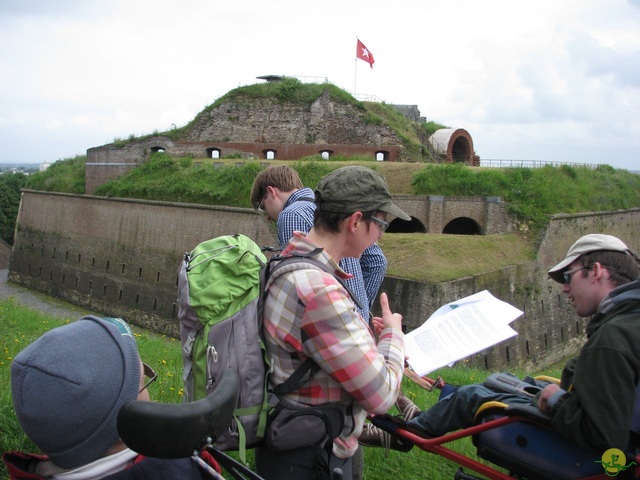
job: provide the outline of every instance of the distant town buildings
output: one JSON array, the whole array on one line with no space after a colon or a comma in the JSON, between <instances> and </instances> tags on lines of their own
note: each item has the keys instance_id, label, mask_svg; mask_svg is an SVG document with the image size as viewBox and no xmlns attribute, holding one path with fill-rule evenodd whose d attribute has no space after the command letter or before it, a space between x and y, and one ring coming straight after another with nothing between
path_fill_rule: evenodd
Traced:
<instances>
[{"instance_id":1,"label":"distant town buildings","mask_svg":"<svg viewBox=\"0 0 640 480\"><path fill-rule=\"evenodd\" d=\"M11 173L21 173L27 175L39 171L43 171L47 169L50 165L50 163L46 162L42 164L32 163L0 163L0 174Z\"/></svg>"}]
</instances>

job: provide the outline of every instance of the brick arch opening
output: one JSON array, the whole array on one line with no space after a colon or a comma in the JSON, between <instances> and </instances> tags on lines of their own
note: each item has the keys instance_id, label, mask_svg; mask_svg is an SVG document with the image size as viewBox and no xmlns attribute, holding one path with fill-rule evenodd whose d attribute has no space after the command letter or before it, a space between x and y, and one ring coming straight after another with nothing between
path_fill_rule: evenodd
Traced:
<instances>
[{"instance_id":1,"label":"brick arch opening","mask_svg":"<svg viewBox=\"0 0 640 480\"><path fill-rule=\"evenodd\" d=\"M323 160L327 160L331 158L330 157L334 155L334 153L333 151L328 149L324 149L319 152Z\"/></svg>"},{"instance_id":2,"label":"brick arch opening","mask_svg":"<svg viewBox=\"0 0 640 480\"><path fill-rule=\"evenodd\" d=\"M443 230L443 234L471 235L478 235L482 234L482 230L480 225L474 220L470 218L466 217L459 217L452 220L446 224Z\"/></svg>"},{"instance_id":3,"label":"brick arch opening","mask_svg":"<svg viewBox=\"0 0 640 480\"><path fill-rule=\"evenodd\" d=\"M155 147L151 147L150 150L153 153L165 153L165 148L161 146L153 146Z\"/></svg>"},{"instance_id":4,"label":"brick arch opening","mask_svg":"<svg viewBox=\"0 0 640 480\"><path fill-rule=\"evenodd\" d=\"M213 148L207 148L206 150L206 154L207 158L210 158L217 159L221 158L221 149L212 147Z\"/></svg>"},{"instance_id":5,"label":"brick arch opening","mask_svg":"<svg viewBox=\"0 0 640 480\"><path fill-rule=\"evenodd\" d=\"M389 161L390 155L390 151L380 150L375 152L375 157L376 161Z\"/></svg>"},{"instance_id":6,"label":"brick arch opening","mask_svg":"<svg viewBox=\"0 0 640 480\"><path fill-rule=\"evenodd\" d=\"M465 162L473 156L473 151L469 139L463 135L460 135L452 141L451 148L451 153L453 162Z\"/></svg>"},{"instance_id":7,"label":"brick arch opening","mask_svg":"<svg viewBox=\"0 0 640 480\"><path fill-rule=\"evenodd\" d=\"M472 137L465 129L457 129L447 128L437 130L428 140L430 144L434 147L436 151L447 163L458 162L464 163L473 166L480 166L480 161L479 156L475 155Z\"/></svg>"},{"instance_id":8,"label":"brick arch opening","mask_svg":"<svg viewBox=\"0 0 640 480\"><path fill-rule=\"evenodd\" d=\"M390 222L390 224L386 231L388 233L427 233L425 225L419 220L413 217L412 216L410 221L405 221L397 218Z\"/></svg>"},{"instance_id":9,"label":"brick arch opening","mask_svg":"<svg viewBox=\"0 0 640 480\"><path fill-rule=\"evenodd\" d=\"M262 151L263 155L263 158L269 160L275 160L277 151L274 149L266 149Z\"/></svg>"}]
</instances>

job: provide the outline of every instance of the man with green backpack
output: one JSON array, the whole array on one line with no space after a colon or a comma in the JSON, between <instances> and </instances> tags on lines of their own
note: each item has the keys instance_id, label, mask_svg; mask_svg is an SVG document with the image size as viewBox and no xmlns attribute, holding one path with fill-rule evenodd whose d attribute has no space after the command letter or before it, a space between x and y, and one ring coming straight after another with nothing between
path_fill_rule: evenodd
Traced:
<instances>
[{"instance_id":1,"label":"man with green backpack","mask_svg":"<svg viewBox=\"0 0 640 480\"><path fill-rule=\"evenodd\" d=\"M316 209L314 190L304 186L296 170L287 165L272 165L262 170L254 180L250 195L251 205L276 225L279 245L283 249L292 237L294 231L309 232L313 226L314 213ZM360 258L343 258L338 265L352 277L345 280L345 285L357 300L356 309L366 321L370 321L370 309L377 295L386 274L387 260L380 246L375 243L364 250ZM381 434L391 439L390 448L397 448L401 443L371 424L366 424L360 439L360 446L352 458L353 472L353 480L362 480L364 475L364 454L362 445L367 445L373 439L376 446ZM396 405L401 412L419 409L401 391ZM405 444L401 449L405 452L407 448Z\"/></svg>"},{"instance_id":2,"label":"man with green backpack","mask_svg":"<svg viewBox=\"0 0 640 480\"><path fill-rule=\"evenodd\" d=\"M366 413L386 413L393 405L400 390L404 364L404 348L400 314L391 312L386 294L381 294L382 317L374 317L372 324L379 337L378 342L366 321L359 315L348 291L336 277L350 277L337 265L343 257L359 257L366 248L377 242L388 225L387 214L410 221L409 216L393 204L384 178L369 168L351 166L338 169L322 178L315 191L316 211L313 226L307 235L297 231L282 252L282 257L297 256L313 257L332 272L310 265L294 265L271 277L266 286L267 294L264 305L264 336L272 370L268 382L274 390L291 376L309 358L317 366L306 383L296 391L276 396L278 405L277 414L267 429L266 444L256 446L256 466L258 473L267 479L286 479L327 478L336 467L342 470L344 479L351 479L351 457L356 450ZM337 422L332 422L331 406L341 411ZM322 418L324 424L316 422L317 418Z\"/></svg>"}]
</instances>

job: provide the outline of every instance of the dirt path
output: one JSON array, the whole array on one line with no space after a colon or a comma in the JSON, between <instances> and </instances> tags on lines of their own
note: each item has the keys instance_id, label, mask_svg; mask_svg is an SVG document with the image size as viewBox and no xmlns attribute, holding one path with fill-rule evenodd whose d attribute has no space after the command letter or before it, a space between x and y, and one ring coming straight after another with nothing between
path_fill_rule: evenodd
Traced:
<instances>
[{"instance_id":1,"label":"dirt path","mask_svg":"<svg viewBox=\"0 0 640 480\"><path fill-rule=\"evenodd\" d=\"M8 275L8 270L3 268L0 272L0 301L10 297L14 297L18 303L28 308L34 309L49 315L61 318L68 318L74 320L88 314L100 315L99 314L63 301L12 283L7 281Z\"/></svg>"}]
</instances>

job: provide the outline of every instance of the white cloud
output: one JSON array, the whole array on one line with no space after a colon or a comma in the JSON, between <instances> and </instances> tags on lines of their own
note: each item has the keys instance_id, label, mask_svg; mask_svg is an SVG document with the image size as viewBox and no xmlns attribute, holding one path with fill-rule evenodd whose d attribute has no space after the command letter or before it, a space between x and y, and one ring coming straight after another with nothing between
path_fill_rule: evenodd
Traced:
<instances>
[{"instance_id":1,"label":"white cloud","mask_svg":"<svg viewBox=\"0 0 640 480\"><path fill-rule=\"evenodd\" d=\"M3 145L0 161L39 161L66 158L113 140L184 125L206 106L237 86L257 82L258 75L279 74L324 78L351 92L374 95L388 103L416 104L426 118L470 132L480 157L609 163L622 168L639 168L640 94L640 0L583 0L516 2L509 0L401 0L392 5L381 0L342 2L331 0L313 6L293 0L249 1L232 4L202 0L82 0L1 0L0 5L0 44L12 47L0 49L0 141ZM375 58L374 69L355 59L355 37L363 41Z\"/></svg>"}]
</instances>

